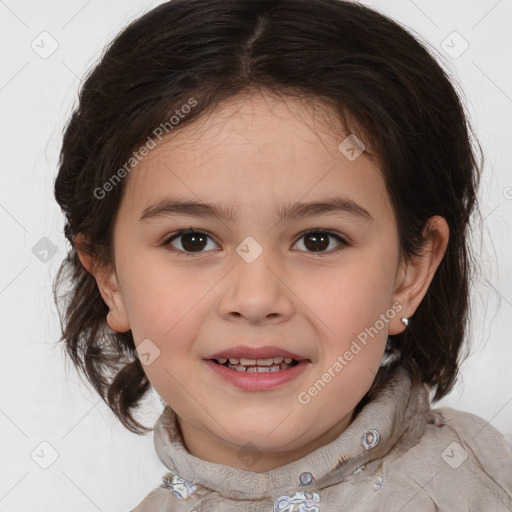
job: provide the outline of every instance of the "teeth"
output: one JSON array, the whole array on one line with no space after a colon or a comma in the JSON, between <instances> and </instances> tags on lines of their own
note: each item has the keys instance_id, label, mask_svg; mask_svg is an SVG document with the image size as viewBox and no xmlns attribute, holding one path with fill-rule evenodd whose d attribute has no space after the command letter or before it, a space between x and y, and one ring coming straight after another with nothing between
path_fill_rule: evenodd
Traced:
<instances>
[{"instance_id":1,"label":"teeth","mask_svg":"<svg viewBox=\"0 0 512 512\"><path fill-rule=\"evenodd\" d=\"M256 364L256 360L254 359L244 358L240 358L239 363L240 364L246 366L250 365L254 365Z\"/></svg>"},{"instance_id":2,"label":"teeth","mask_svg":"<svg viewBox=\"0 0 512 512\"><path fill-rule=\"evenodd\" d=\"M251 367L247 368L247 372L275 372L280 370L279 366L269 366L267 367Z\"/></svg>"},{"instance_id":3,"label":"teeth","mask_svg":"<svg viewBox=\"0 0 512 512\"><path fill-rule=\"evenodd\" d=\"M283 362L278 365L263 366L259 366L253 365L249 366L239 365L241 364L235 365L227 364L227 367L234 370L244 372L273 372L288 369L291 365Z\"/></svg>"},{"instance_id":4,"label":"teeth","mask_svg":"<svg viewBox=\"0 0 512 512\"><path fill-rule=\"evenodd\" d=\"M279 366L272 366L262 367L250 366L252 367L248 367L246 371L249 372L275 372L280 370Z\"/></svg>"},{"instance_id":5,"label":"teeth","mask_svg":"<svg viewBox=\"0 0 512 512\"><path fill-rule=\"evenodd\" d=\"M219 357L218 359L218 363L234 370L244 372L274 372L287 369L291 366L293 359L287 357L277 356L275 357L258 359L230 357L231 358Z\"/></svg>"},{"instance_id":6,"label":"teeth","mask_svg":"<svg viewBox=\"0 0 512 512\"><path fill-rule=\"evenodd\" d=\"M229 362L233 365L242 364L240 365L249 366L259 365L262 366L270 366L273 364L279 364L283 362L289 364L294 360L291 358L285 358L281 356L277 356L272 358L257 359L245 358L229 357ZM217 361L221 364L225 364L228 359L221 356Z\"/></svg>"},{"instance_id":7,"label":"teeth","mask_svg":"<svg viewBox=\"0 0 512 512\"><path fill-rule=\"evenodd\" d=\"M274 358L269 358L265 359L258 359L256 360L256 364L260 366L269 366L275 363Z\"/></svg>"}]
</instances>

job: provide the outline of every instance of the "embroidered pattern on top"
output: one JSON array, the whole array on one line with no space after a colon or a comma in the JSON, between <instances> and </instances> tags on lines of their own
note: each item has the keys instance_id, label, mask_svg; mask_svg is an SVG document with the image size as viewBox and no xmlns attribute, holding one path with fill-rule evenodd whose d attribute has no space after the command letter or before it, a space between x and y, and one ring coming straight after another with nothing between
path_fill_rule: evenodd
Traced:
<instances>
[{"instance_id":1,"label":"embroidered pattern on top","mask_svg":"<svg viewBox=\"0 0 512 512\"><path fill-rule=\"evenodd\" d=\"M185 500L197 490L197 486L190 482L182 478L175 474L169 472L162 478L163 482L161 485L161 487L168 489L180 500Z\"/></svg>"},{"instance_id":2,"label":"embroidered pattern on top","mask_svg":"<svg viewBox=\"0 0 512 512\"><path fill-rule=\"evenodd\" d=\"M319 508L320 499L317 492L310 493L296 492L293 497L283 496L277 499L274 503L273 512L320 512L320 506Z\"/></svg>"}]
</instances>

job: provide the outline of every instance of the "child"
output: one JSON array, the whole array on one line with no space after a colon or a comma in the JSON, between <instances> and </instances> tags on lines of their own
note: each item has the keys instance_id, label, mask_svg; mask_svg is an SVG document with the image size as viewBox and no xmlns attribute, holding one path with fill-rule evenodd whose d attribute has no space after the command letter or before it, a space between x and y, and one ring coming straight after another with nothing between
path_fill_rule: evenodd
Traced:
<instances>
[{"instance_id":1,"label":"child","mask_svg":"<svg viewBox=\"0 0 512 512\"><path fill-rule=\"evenodd\" d=\"M471 250L466 236L477 195L479 172L464 109L447 76L426 49L394 21L357 3L338 0L173 0L162 4L129 25L114 41L82 86L79 105L66 128L54 194L66 217L65 235L73 246L56 279L56 290L69 270L71 290L63 315L63 337L69 354L125 426L135 433L149 432L132 415L152 385L166 405L154 429L156 452L169 471L132 512L183 511L512 511L512 455L502 435L482 418L450 408L431 409L431 403L447 395L456 381L467 320Z\"/></svg>"}]
</instances>

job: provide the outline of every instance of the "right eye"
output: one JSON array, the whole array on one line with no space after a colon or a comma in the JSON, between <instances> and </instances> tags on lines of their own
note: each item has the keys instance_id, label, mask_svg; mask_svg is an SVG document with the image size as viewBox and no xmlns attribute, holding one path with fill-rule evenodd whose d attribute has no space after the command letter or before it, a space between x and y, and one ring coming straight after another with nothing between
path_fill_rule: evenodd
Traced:
<instances>
[{"instance_id":1,"label":"right eye","mask_svg":"<svg viewBox=\"0 0 512 512\"><path fill-rule=\"evenodd\" d=\"M181 255L188 256L192 256L195 254L202 254L207 239L213 240L204 232L191 228L184 230L180 230L169 237L164 243L164 245L169 246L170 250L181 256ZM179 248L172 244L176 239L181 248Z\"/></svg>"}]
</instances>

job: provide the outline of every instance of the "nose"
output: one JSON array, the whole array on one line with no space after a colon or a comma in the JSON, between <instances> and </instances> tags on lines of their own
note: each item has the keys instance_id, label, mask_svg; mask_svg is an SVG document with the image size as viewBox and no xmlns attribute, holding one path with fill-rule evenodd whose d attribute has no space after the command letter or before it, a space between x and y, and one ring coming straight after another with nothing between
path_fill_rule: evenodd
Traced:
<instances>
[{"instance_id":1,"label":"nose","mask_svg":"<svg viewBox=\"0 0 512 512\"><path fill-rule=\"evenodd\" d=\"M219 303L219 312L227 320L237 320L256 325L263 322L269 323L280 323L289 319L294 311L293 294L291 286L282 265L271 252L263 250L259 256L253 260L245 258L236 254L233 259L233 267L226 278Z\"/></svg>"}]
</instances>

